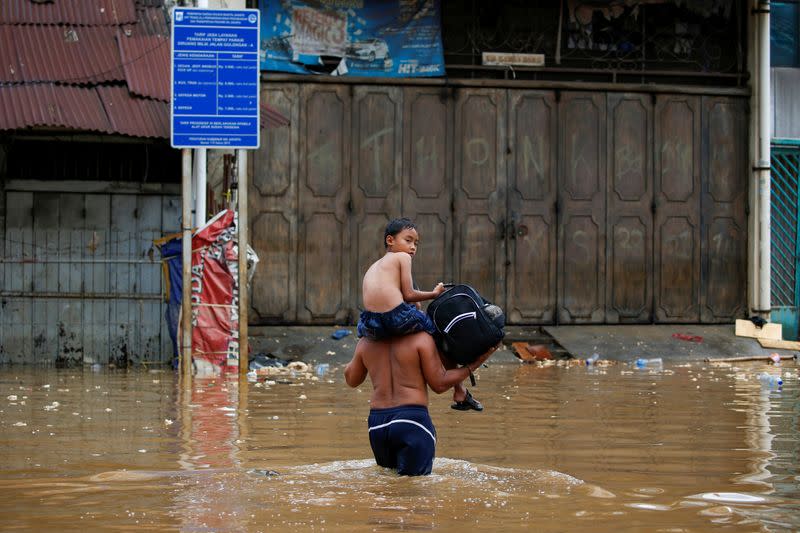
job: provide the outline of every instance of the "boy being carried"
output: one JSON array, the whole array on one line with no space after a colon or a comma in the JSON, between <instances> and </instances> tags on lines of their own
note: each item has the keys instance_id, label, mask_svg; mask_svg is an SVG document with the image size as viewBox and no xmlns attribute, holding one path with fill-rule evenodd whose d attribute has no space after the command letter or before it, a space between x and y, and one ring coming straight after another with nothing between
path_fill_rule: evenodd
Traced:
<instances>
[{"instance_id":1,"label":"boy being carried","mask_svg":"<svg viewBox=\"0 0 800 533\"><path fill-rule=\"evenodd\" d=\"M385 230L384 237L385 255L370 266L364 276L362 287L362 302L364 309L361 313L357 328L358 336L376 340L384 340L391 337L406 335L423 331L433 335L436 330L430 318L418 308L418 302L432 299L446 290L440 281L432 291L420 291L415 288L412 281L411 262L417 250L419 239L415 224L409 218L398 218L389 222ZM483 407L460 382L454 389L453 399L455 403L451 407L458 410L470 410L482 411ZM454 364L443 359L446 368L456 368Z\"/></svg>"}]
</instances>

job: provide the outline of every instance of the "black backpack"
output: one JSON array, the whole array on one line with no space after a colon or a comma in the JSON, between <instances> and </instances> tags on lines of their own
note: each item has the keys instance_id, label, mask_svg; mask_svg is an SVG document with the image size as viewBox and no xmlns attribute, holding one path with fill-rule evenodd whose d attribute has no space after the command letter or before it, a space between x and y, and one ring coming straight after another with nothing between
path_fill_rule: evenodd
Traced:
<instances>
[{"instance_id":1,"label":"black backpack","mask_svg":"<svg viewBox=\"0 0 800 533\"><path fill-rule=\"evenodd\" d=\"M504 336L505 316L500 308L487 301L471 286L464 284L457 284L448 289L433 300L427 308L427 313L432 320L437 330L433 336L440 351L450 360L461 365L467 365L473 362L490 348L498 344Z\"/></svg>"}]
</instances>

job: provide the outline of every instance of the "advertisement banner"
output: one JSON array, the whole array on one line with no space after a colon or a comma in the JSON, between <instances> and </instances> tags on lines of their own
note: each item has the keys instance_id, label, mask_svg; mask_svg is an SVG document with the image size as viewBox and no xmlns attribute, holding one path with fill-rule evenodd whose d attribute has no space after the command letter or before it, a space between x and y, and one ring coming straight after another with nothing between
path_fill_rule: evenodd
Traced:
<instances>
[{"instance_id":1,"label":"advertisement banner","mask_svg":"<svg viewBox=\"0 0 800 533\"><path fill-rule=\"evenodd\" d=\"M192 356L196 367L203 361L204 369L218 371L238 368L239 348L239 301L238 252L236 213L231 210L224 210L211 219L207 224L197 230L192 237L192 253L190 286L192 317ZM181 238L177 237L160 244L162 259L165 265L165 283L168 288L168 304L165 316L177 358L177 343L179 331L182 281ZM248 283L252 279L258 259L253 250L247 247Z\"/></svg>"},{"instance_id":2,"label":"advertisement banner","mask_svg":"<svg viewBox=\"0 0 800 533\"><path fill-rule=\"evenodd\" d=\"M391 1L371 0L268 0L261 3L261 21L260 64L262 70L307 74L311 73L341 75L381 77L432 77L445 75L440 18L440 0L395 0Z\"/></svg>"}]
</instances>

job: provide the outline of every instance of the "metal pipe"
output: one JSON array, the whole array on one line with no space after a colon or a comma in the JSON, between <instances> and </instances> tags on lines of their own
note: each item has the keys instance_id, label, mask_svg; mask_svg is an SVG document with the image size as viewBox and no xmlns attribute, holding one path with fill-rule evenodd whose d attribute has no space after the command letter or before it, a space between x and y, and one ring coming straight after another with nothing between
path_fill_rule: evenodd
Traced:
<instances>
[{"instance_id":1,"label":"metal pipe","mask_svg":"<svg viewBox=\"0 0 800 533\"><path fill-rule=\"evenodd\" d=\"M196 179L194 181L196 187L195 192L195 227L201 227L206 223L207 209L207 201L206 197L207 183L207 149L194 149L194 174Z\"/></svg>"},{"instance_id":2,"label":"metal pipe","mask_svg":"<svg viewBox=\"0 0 800 533\"><path fill-rule=\"evenodd\" d=\"M206 202L207 176L207 149L203 148L194 149L194 153L195 199L195 227L202 227L206 222L207 209ZM196 0L196 6L199 8L208 8L208 0Z\"/></svg>"},{"instance_id":3,"label":"metal pipe","mask_svg":"<svg viewBox=\"0 0 800 533\"><path fill-rule=\"evenodd\" d=\"M94 260L86 259L40 259L32 258L26 259L0 259L0 263L17 264L35 264L39 265L56 264L139 264L158 265L159 261L143 260L129 260L99 259Z\"/></svg>"},{"instance_id":4,"label":"metal pipe","mask_svg":"<svg viewBox=\"0 0 800 533\"><path fill-rule=\"evenodd\" d=\"M191 188L192 154L190 149L182 149L182 269L181 332L181 343L180 362L181 372L186 380L191 379L192 334L191 305L191 244L192 235L191 212Z\"/></svg>"},{"instance_id":5,"label":"metal pipe","mask_svg":"<svg viewBox=\"0 0 800 533\"><path fill-rule=\"evenodd\" d=\"M757 12L759 33L758 97L758 111L759 137L758 158L755 167L758 183L759 248L758 281L758 312L768 317L771 310L771 223L771 192L770 175L771 153L771 130L770 45L770 1L760 1Z\"/></svg>"},{"instance_id":6,"label":"metal pipe","mask_svg":"<svg viewBox=\"0 0 800 533\"><path fill-rule=\"evenodd\" d=\"M7 298L60 299L117 299L140 300L163 300L163 294L121 293L106 293L84 292L68 292L46 291L39 292L27 291L0 291L0 297Z\"/></svg>"},{"instance_id":7,"label":"metal pipe","mask_svg":"<svg viewBox=\"0 0 800 533\"><path fill-rule=\"evenodd\" d=\"M239 363L240 375L245 375L248 370L248 307L247 265L248 229L248 192L247 151L240 148L237 152L238 196L238 251L239 273Z\"/></svg>"}]
</instances>

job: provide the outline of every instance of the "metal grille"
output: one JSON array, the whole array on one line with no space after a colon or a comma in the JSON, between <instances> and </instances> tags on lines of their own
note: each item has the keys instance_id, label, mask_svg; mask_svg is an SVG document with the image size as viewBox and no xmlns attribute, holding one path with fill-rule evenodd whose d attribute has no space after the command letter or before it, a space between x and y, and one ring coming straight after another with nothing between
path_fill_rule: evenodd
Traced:
<instances>
[{"instance_id":1,"label":"metal grille","mask_svg":"<svg viewBox=\"0 0 800 533\"><path fill-rule=\"evenodd\" d=\"M773 306L782 306L793 307L797 305L798 282L797 269L798 243L798 186L800 178L800 148L788 148L772 147L771 198L771 285L772 289L771 300Z\"/></svg>"}]
</instances>

